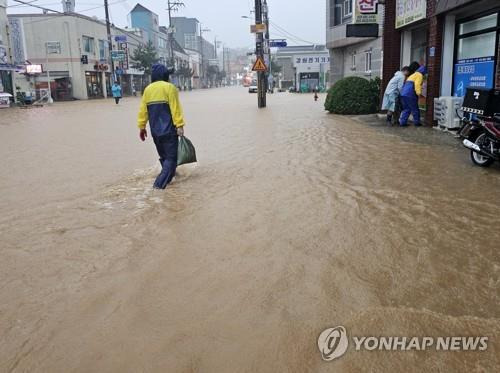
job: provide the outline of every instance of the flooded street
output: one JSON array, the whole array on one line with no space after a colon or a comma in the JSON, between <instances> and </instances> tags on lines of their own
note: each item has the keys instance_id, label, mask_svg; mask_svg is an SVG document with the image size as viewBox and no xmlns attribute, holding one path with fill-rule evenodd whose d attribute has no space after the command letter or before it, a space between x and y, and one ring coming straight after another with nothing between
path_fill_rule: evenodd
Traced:
<instances>
[{"instance_id":1,"label":"flooded street","mask_svg":"<svg viewBox=\"0 0 500 373\"><path fill-rule=\"evenodd\" d=\"M0 238L0 372L491 372L500 371L500 167L481 169L472 165L467 152L448 136L426 128L380 128L349 118L325 114L322 98L315 103L311 95L277 94L268 97L268 109L257 111L255 95L249 95L243 87L181 93L187 123L186 134L196 146L199 164L180 167L175 182L163 192L150 188L159 169L153 142L140 143L135 121L140 98L126 98L119 107L109 100L64 103L38 109L0 111ZM342 324L352 336L489 336L488 351L355 351L353 344L344 357L332 362L323 362L316 342L322 330Z\"/></svg>"}]
</instances>

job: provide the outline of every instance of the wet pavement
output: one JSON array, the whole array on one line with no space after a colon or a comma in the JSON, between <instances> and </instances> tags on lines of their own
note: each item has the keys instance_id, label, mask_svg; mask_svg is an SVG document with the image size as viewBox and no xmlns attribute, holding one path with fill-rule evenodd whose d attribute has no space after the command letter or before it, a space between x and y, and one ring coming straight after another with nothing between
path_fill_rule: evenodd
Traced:
<instances>
[{"instance_id":1,"label":"wet pavement","mask_svg":"<svg viewBox=\"0 0 500 373\"><path fill-rule=\"evenodd\" d=\"M500 213L500 166L483 169L472 166L466 151L448 135L424 128L388 128L366 118L348 118L326 114L312 96L283 93L269 96L267 110L256 110L256 97L238 87L181 94L188 125L185 132L197 148L199 164L181 167L174 183L165 191L153 191L151 185L159 168L151 139L145 144L139 142L135 122L139 98L128 98L118 107L111 101L72 102L37 109L0 111L0 238L0 372L476 372L500 371ZM324 329L343 324L350 336L489 336L487 352L357 351L351 345L346 355L332 362L322 362L316 340Z\"/></svg>"}]
</instances>

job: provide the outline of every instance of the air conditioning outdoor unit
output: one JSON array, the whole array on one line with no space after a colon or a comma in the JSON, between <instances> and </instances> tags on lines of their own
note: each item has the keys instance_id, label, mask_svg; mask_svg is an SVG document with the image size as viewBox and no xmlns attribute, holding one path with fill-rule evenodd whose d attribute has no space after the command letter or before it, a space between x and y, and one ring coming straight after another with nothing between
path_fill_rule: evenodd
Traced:
<instances>
[{"instance_id":1,"label":"air conditioning outdoor unit","mask_svg":"<svg viewBox=\"0 0 500 373\"><path fill-rule=\"evenodd\" d=\"M461 113L461 107L463 102L463 98L459 97L444 96L434 99L434 118L438 123L438 127L448 130L459 129L460 127L460 119L457 113Z\"/></svg>"}]
</instances>

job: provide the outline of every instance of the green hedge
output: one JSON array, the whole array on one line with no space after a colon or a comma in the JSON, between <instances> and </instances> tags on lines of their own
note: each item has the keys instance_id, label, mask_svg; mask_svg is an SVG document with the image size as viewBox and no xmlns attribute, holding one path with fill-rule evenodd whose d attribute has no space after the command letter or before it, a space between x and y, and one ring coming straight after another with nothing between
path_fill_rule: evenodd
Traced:
<instances>
[{"instance_id":1,"label":"green hedge","mask_svg":"<svg viewBox=\"0 0 500 373\"><path fill-rule=\"evenodd\" d=\"M373 80L369 80L359 77L347 77L337 82L334 86L329 89L325 104L325 109L331 113L342 114L367 114L376 113L379 108L381 80L378 77Z\"/></svg>"}]
</instances>

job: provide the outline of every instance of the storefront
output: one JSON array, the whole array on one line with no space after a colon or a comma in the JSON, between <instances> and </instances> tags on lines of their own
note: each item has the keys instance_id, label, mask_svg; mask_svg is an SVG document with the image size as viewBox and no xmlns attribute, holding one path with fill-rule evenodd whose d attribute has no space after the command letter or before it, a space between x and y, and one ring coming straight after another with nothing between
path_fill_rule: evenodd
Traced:
<instances>
[{"instance_id":1,"label":"storefront","mask_svg":"<svg viewBox=\"0 0 500 373\"><path fill-rule=\"evenodd\" d=\"M89 99L99 98L103 98L104 96L102 80L102 72L86 71L85 74L86 80L87 94Z\"/></svg>"},{"instance_id":2,"label":"storefront","mask_svg":"<svg viewBox=\"0 0 500 373\"><path fill-rule=\"evenodd\" d=\"M459 97L465 96L467 87L493 88L495 84L495 76L497 61L496 57L499 31L499 13L496 11L491 13L478 15L462 19L458 19L456 23L454 60L453 69L453 95Z\"/></svg>"}]
</instances>

